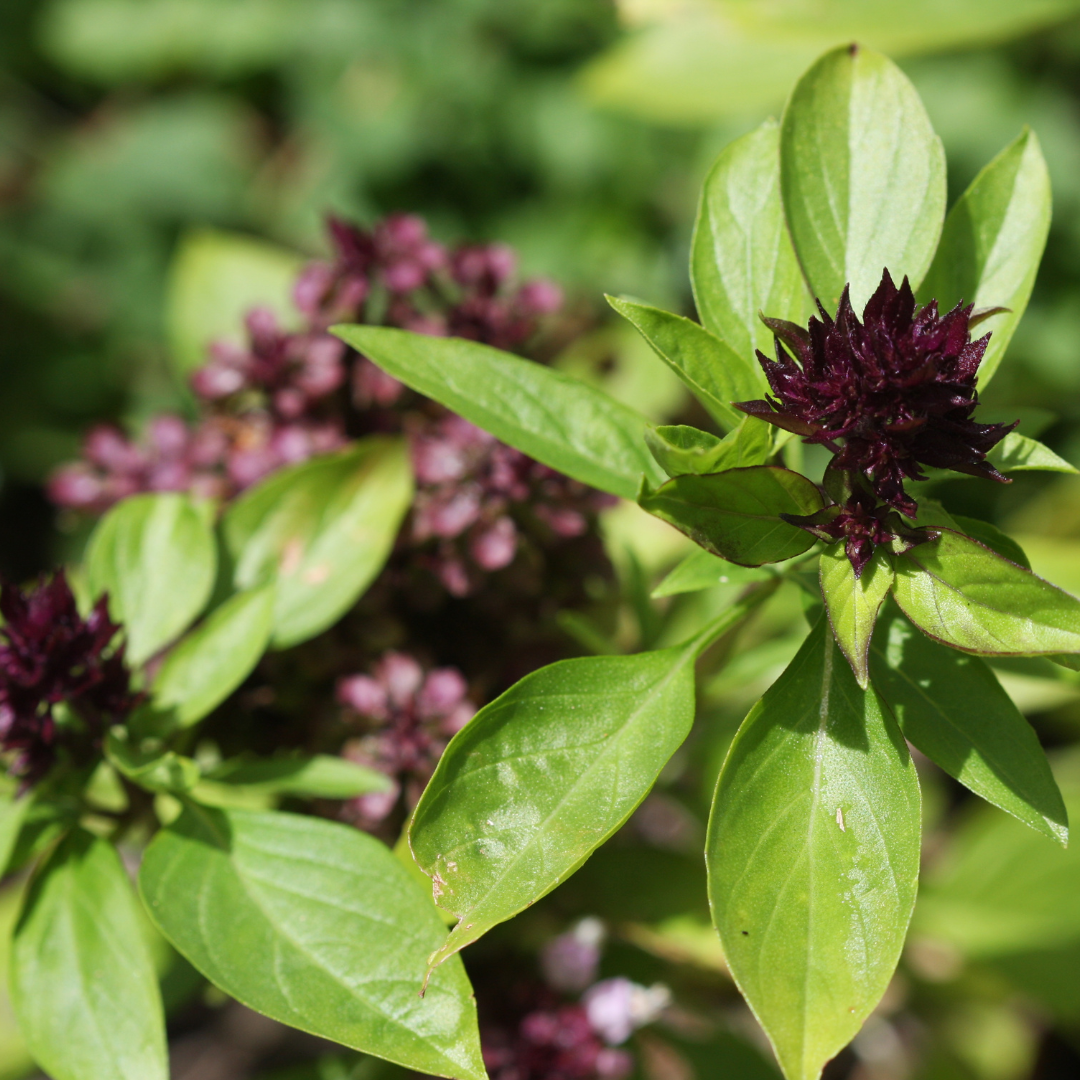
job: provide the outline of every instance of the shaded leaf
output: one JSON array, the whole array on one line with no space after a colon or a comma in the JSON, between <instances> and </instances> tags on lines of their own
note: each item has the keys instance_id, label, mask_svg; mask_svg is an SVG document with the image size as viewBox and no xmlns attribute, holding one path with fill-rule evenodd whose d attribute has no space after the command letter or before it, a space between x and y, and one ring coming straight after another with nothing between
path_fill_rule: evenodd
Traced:
<instances>
[{"instance_id":1,"label":"shaded leaf","mask_svg":"<svg viewBox=\"0 0 1080 1080\"><path fill-rule=\"evenodd\" d=\"M916 289L930 266L941 233L946 194L944 152L916 92L905 75L886 56L858 46L844 46L827 53L800 78L785 109L781 127L781 182L785 211L798 257L811 289L827 310L835 312L844 285L850 282L852 303L859 311L879 283L886 266L898 282L906 274Z\"/></svg>"},{"instance_id":2,"label":"shaded leaf","mask_svg":"<svg viewBox=\"0 0 1080 1080\"><path fill-rule=\"evenodd\" d=\"M77 828L60 843L37 873L31 885L13 939L11 963L12 998L22 1033L35 1060L55 1080L168 1080L163 1012L158 984L140 924L140 913L126 872L112 844Z\"/></svg>"},{"instance_id":3,"label":"shaded leaf","mask_svg":"<svg viewBox=\"0 0 1080 1080\"><path fill-rule=\"evenodd\" d=\"M645 438L652 455L670 477L682 475L715 473L738 467L746 467L763 464L773 455L772 428L757 418L746 416L738 426L721 439L695 428L686 426L664 426L646 429Z\"/></svg>"},{"instance_id":4,"label":"shaded leaf","mask_svg":"<svg viewBox=\"0 0 1080 1080\"><path fill-rule=\"evenodd\" d=\"M128 645L127 656L133 665L141 664L174 639L197 617L209 598L216 569L216 554L213 536L203 514L186 495L173 493L135 495L114 506L99 522L87 544L86 567L89 590L94 598L107 591L111 616L123 624Z\"/></svg>"},{"instance_id":5,"label":"shaded leaf","mask_svg":"<svg viewBox=\"0 0 1080 1080\"><path fill-rule=\"evenodd\" d=\"M815 541L809 533L781 519L780 514L810 515L823 507L823 499L815 485L801 475L779 467L760 466L731 470L707 476L682 476L669 480L654 491L644 489L638 501L642 508L674 526L708 551L741 565L755 566L791 558L809 549Z\"/></svg>"},{"instance_id":6,"label":"shaded leaf","mask_svg":"<svg viewBox=\"0 0 1080 1080\"><path fill-rule=\"evenodd\" d=\"M412 475L403 439L367 437L340 452L277 471L231 504L223 519L224 540L234 564L234 583L239 590L252 589L270 582L275 583L273 646L283 648L310 638L333 624L351 607L383 567L412 498Z\"/></svg>"},{"instance_id":7,"label":"shaded leaf","mask_svg":"<svg viewBox=\"0 0 1080 1080\"><path fill-rule=\"evenodd\" d=\"M198 764L194 760L167 749L158 739L136 740L124 727L115 727L107 736L105 750L107 759L116 769L135 783L150 791L185 792L194 787L199 781L201 773Z\"/></svg>"},{"instance_id":8,"label":"shaded leaf","mask_svg":"<svg viewBox=\"0 0 1080 1080\"><path fill-rule=\"evenodd\" d=\"M879 610L892 585L893 569L886 553L879 549L864 567L861 576L857 578L842 545L834 545L821 553L819 568L819 580L828 620L837 643L851 666L859 686L865 690L869 683L868 651Z\"/></svg>"},{"instance_id":9,"label":"shaded leaf","mask_svg":"<svg viewBox=\"0 0 1080 1080\"><path fill-rule=\"evenodd\" d=\"M1027 556L1022 547L1014 540L991 523L958 515L952 515L952 524L956 529L1013 562L1030 571L1031 567ZM946 524L943 520L940 524Z\"/></svg>"},{"instance_id":10,"label":"shaded leaf","mask_svg":"<svg viewBox=\"0 0 1080 1080\"><path fill-rule=\"evenodd\" d=\"M882 618L871 652L871 671L874 687L891 709L908 741L973 792L1040 832L1064 844L1068 834L1066 811L1045 755L1034 732L983 660L937 644L918 632L892 605Z\"/></svg>"},{"instance_id":11,"label":"shaded leaf","mask_svg":"<svg viewBox=\"0 0 1080 1080\"><path fill-rule=\"evenodd\" d=\"M388 848L367 834L339 823L284 813L213 810L189 805L178 820L161 831L146 850L138 882L152 919L176 948L215 985L251 1008L289 1025L425 1073L471 1080L484 1078L471 988L459 960L452 961L431 978L425 998L418 995L427 955L440 944L445 931L427 898Z\"/></svg>"},{"instance_id":12,"label":"shaded leaf","mask_svg":"<svg viewBox=\"0 0 1080 1080\"><path fill-rule=\"evenodd\" d=\"M937 299L943 311L962 301L980 307L1001 307L1009 309L986 319L977 332L992 334L979 371L979 386L983 389L995 372L1028 302L1049 230L1051 211L1050 180L1036 135L1027 129L983 169L948 215L934 262L919 293L922 300Z\"/></svg>"},{"instance_id":13,"label":"shaded leaf","mask_svg":"<svg viewBox=\"0 0 1080 1080\"><path fill-rule=\"evenodd\" d=\"M542 365L468 340L431 337L383 327L337 326L333 332L398 379L537 460L591 486L633 500L642 473L658 479L660 474L643 444L646 418L594 387Z\"/></svg>"},{"instance_id":14,"label":"shaded leaf","mask_svg":"<svg viewBox=\"0 0 1080 1080\"><path fill-rule=\"evenodd\" d=\"M930 637L964 651L992 655L1031 655L1080 652L1080 601L969 537L943 528L940 538L923 543L897 558L893 594L907 618Z\"/></svg>"},{"instance_id":15,"label":"shaded leaf","mask_svg":"<svg viewBox=\"0 0 1080 1080\"><path fill-rule=\"evenodd\" d=\"M760 313L805 325L811 310L811 300L787 231L779 186L779 126L771 118L754 131L729 144L714 163L702 190L691 248L691 276L696 306L703 325L730 345L750 368L759 388L752 396L759 397L768 390L755 355L755 349L772 356L773 334L760 320Z\"/></svg>"},{"instance_id":16,"label":"shaded leaf","mask_svg":"<svg viewBox=\"0 0 1080 1080\"><path fill-rule=\"evenodd\" d=\"M651 597L656 598L701 590L721 585L738 585L768 579L772 569L747 568L727 561L702 548L695 548L668 574L652 592Z\"/></svg>"},{"instance_id":17,"label":"shaded leaf","mask_svg":"<svg viewBox=\"0 0 1080 1080\"><path fill-rule=\"evenodd\" d=\"M816 1080L823 1065L855 1035L886 989L899 957L916 895L920 844L920 799L918 781L903 738L873 690L861 691L822 618L785 672L749 714L735 738L718 783L709 829L707 856L712 911L732 974L768 1035L788 1080Z\"/></svg>"}]
</instances>

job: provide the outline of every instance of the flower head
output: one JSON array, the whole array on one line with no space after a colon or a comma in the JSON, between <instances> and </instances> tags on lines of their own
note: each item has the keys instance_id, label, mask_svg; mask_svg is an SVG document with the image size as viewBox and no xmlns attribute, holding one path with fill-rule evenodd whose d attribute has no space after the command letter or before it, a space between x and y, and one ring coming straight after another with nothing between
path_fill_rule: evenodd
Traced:
<instances>
[{"instance_id":1,"label":"flower head","mask_svg":"<svg viewBox=\"0 0 1080 1080\"><path fill-rule=\"evenodd\" d=\"M1008 482L986 459L986 453L1016 425L976 423L971 417L977 404L976 377L990 335L971 341L971 326L989 313L960 305L940 316L935 300L919 308L906 277L898 289L886 269L879 286L864 308L862 322L856 317L846 286L834 320L818 302L821 319L812 317L806 329L783 320L764 319L776 335L777 360L758 354L774 397L737 405L744 411L803 436L806 442L822 444L836 452L832 467L864 476L878 498L912 518L918 505L903 487L905 479L924 480L923 465Z\"/></svg>"},{"instance_id":2,"label":"flower head","mask_svg":"<svg viewBox=\"0 0 1080 1080\"><path fill-rule=\"evenodd\" d=\"M42 580L35 589L27 590L5 583L0 590L0 610L6 622L0 630L0 743L5 751L18 750L11 770L29 783L41 778L53 764L64 735L79 735L96 744L106 724L123 720L139 701L139 695L131 691L122 644L112 645L120 627L109 619L106 597L102 597L85 620L80 615L62 569L48 581ZM65 702L82 728L60 731L54 709Z\"/></svg>"}]
</instances>

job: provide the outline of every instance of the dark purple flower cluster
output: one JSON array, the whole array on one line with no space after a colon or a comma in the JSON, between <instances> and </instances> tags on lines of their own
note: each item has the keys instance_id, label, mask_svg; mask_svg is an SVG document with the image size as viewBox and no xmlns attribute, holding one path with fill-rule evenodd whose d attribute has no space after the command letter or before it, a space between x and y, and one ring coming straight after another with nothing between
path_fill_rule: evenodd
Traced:
<instances>
[{"instance_id":1,"label":"dark purple flower cluster","mask_svg":"<svg viewBox=\"0 0 1080 1080\"><path fill-rule=\"evenodd\" d=\"M977 404L976 378L990 335L971 341L971 326L992 312L974 312L972 305L960 305L940 316L935 301L918 308L906 277L898 290L886 269L879 286L865 306L861 323L856 315L845 287L835 319L818 303L821 319L811 317L808 329L783 320L764 319L776 336L777 360L757 354L775 396L737 405L744 411L829 448L835 455L830 467L851 475L852 499L829 524L837 539L851 540L847 551L858 574L883 534L895 535L877 505L879 501L914 519L918 505L904 487L904 480L925 480L922 465L1008 482L986 459L986 453L1016 425L976 423L971 417Z\"/></svg>"},{"instance_id":2,"label":"dark purple flower cluster","mask_svg":"<svg viewBox=\"0 0 1080 1080\"><path fill-rule=\"evenodd\" d=\"M42 778L54 764L61 745L99 744L107 724L121 722L140 700L132 691L124 661L124 645L113 643L120 627L109 619L106 597L99 599L87 619L81 618L63 570L27 591L5 582L0 590L0 611L5 623L0 629L0 745L6 751L16 751L10 770L29 784ZM62 718L56 714L63 703L68 708Z\"/></svg>"},{"instance_id":3,"label":"dark purple flower cluster","mask_svg":"<svg viewBox=\"0 0 1080 1080\"><path fill-rule=\"evenodd\" d=\"M458 416L449 414L417 425L411 432L413 465L418 487L411 520L411 539L418 544L437 541L431 565L450 594L465 596L477 585L477 571L490 572L507 566L516 554L520 532L509 512L516 505L525 509L554 536L564 538L582 535L599 509L616 501L531 459Z\"/></svg>"},{"instance_id":4,"label":"dark purple flower cluster","mask_svg":"<svg viewBox=\"0 0 1080 1080\"><path fill-rule=\"evenodd\" d=\"M409 808L415 804L450 738L468 722L476 711L467 696L467 686L461 673L455 668L436 668L426 672L417 660L403 653L387 652L375 665L371 675L357 674L339 679L336 698L347 710L349 724L365 729L362 735L347 742L341 753L348 759L384 773L395 781L391 791L364 795L345 804L342 816L363 828L375 828L393 811L403 791Z\"/></svg>"}]
</instances>

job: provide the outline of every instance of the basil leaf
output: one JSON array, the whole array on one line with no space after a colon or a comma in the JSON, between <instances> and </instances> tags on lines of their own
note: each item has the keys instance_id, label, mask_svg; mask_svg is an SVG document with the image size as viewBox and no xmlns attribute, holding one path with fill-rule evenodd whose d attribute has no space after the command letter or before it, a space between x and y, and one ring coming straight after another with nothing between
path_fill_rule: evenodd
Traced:
<instances>
[{"instance_id":1,"label":"basil leaf","mask_svg":"<svg viewBox=\"0 0 1080 1080\"><path fill-rule=\"evenodd\" d=\"M226 546L235 566L234 583L238 589L252 589L269 582L276 583L272 644L280 649L307 640L336 622L356 601L384 566L412 496L412 478L404 440L371 436L338 453L314 459L277 472L242 495L226 512L222 526Z\"/></svg>"},{"instance_id":2,"label":"basil leaf","mask_svg":"<svg viewBox=\"0 0 1080 1080\"><path fill-rule=\"evenodd\" d=\"M391 375L539 461L595 488L633 500L642 473L657 479L660 474L643 444L646 418L594 387L547 367L471 341L426 336L388 328L365 326L336 326L331 331L372 360Z\"/></svg>"},{"instance_id":3,"label":"basil leaf","mask_svg":"<svg viewBox=\"0 0 1080 1080\"><path fill-rule=\"evenodd\" d=\"M785 223L779 183L779 126L771 118L754 131L731 143L720 155L706 178L698 209L691 249L691 276L696 307L705 327L732 347L752 373L758 387L750 397L761 397L768 389L754 352L759 349L772 356L773 334L761 321L760 314L805 325L812 304Z\"/></svg>"},{"instance_id":4,"label":"basil leaf","mask_svg":"<svg viewBox=\"0 0 1080 1080\"><path fill-rule=\"evenodd\" d=\"M94 598L108 592L111 618L123 624L127 643L127 659L135 666L143 663L176 637L197 617L209 598L216 569L216 550L206 517L186 496L175 493L134 495L115 506L100 520L87 545L86 567L89 590Z\"/></svg>"},{"instance_id":5,"label":"basil leaf","mask_svg":"<svg viewBox=\"0 0 1080 1080\"><path fill-rule=\"evenodd\" d=\"M772 427L755 417L745 416L740 424L722 439L689 426L664 426L646 429L645 438L651 454L670 477L693 474L700 475L719 472L734 468L764 464L773 454Z\"/></svg>"},{"instance_id":6,"label":"basil leaf","mask_svg":"<svg viewBox=\"0 0 1080 1080\"><path fill-rule=\"evenodd\" d=\"M220 704L245 680L265 651L273 628L275 593L273 584L237 593L212 612L203 624L184 637L165 659L153 687L154 704L158 710L171 711L171 723L183 728L196 723Z\"/></svg>"},{"instance_id":7,"label":"basil leaf","mask_svg":"<svg viewBox=\"0 0 1080 1080\"><path fill-rule=\"evenodd\" d=\"M765 1029L788 1080L816 1080L823 1065L852 1038L883 995L897 963L915 900L920 854L920 794L915 770L900 732L873 690L861 691L834 643L825 620L821 618L788 668L752 710L737 733L719 779L709 827L707 859L713 915L733 977Z\"/></svg>"},{"instance_id":8,"label":"basil leaf","mask_svg":"<svg viewBox=\"0 0 1080 1080\"><path fill-rule=\"evenodd\" d=\"M643 489L639 502L643 509L669 523L707 550L740 565L755 566L791 558L809 549L816 542L811 534L781 519L780 514L808 515L822 508L824 504L821 494L809 480L797 473L776 466L759 466L731 470L707 476L681 476L668 481L655 490Z\"/></svg>"},{"instance_id":9,"label":"basil leaf","mask_svg":"<svg viewBox=\"0 0 1080 1080\"><path fill-rule=\"evenodd\" d=\"M781 185L786 214L797 255L813 293L833 313L845 284L850 283L852 304L859 310L880 282L885 266L898 282L905 274L916 289L930 266L942 228L946 195L944 151L913 85L894 63L879 53L851 44L826 53L799 80L786 107L781 126Z\"/></svg>"},{"instance_id":10,"label":"basil leaf","mask_svg":"<svg viewBox=\"0 0 1080 1080\"><path fill-rule=\"evenodd\" d=\"M1068 835L1065 807L1045 755L1034 732L983 660L937 644L918 632L891 604L872 646L871 669L874 688L889 705L907 739L944 770L975 793L1036 830L1065 845Z\"/></svg>"},{"instance_id":11,"label":"basil leaf","mask_svg":"<svg viewBox=\"0 0 1080 1080\"><path fill-rule=\"evenodd\" d=\"M368 793L389 791L392 783L386 775L343 758L320 754L312 756L286 756L260 760L236 759L223 763L208 774L210 779L232 785L238 785L253 791L308 798L347 799Z\"/></svg>"},{"instance_id":12,"label":"basil leaf","mask_svg":"<svg viewBox=\"0 0 1080 1080\"><path fill-rule=\"evenodd\" d=\"M126 728L116 727L110 731L106 739L105 751L108 761L122 774L149 791L185 792L196 786L200 779L201 772L197 762L167 749L156 739L149 739L141 742L133 738Z\"/></svg>"},{"instance_id":13,"label":"basil leaf","mask_svg":"<svg viewBox=\"0 0 1080 1080\"><path fill-rule=\"evenodd\" d=\"M740 424L745 415L730 403L760 397L766 388L763 374L756 372L725 342L695 322L667 311L626 299L607 296L608 303L635 327L656 353L683 381L717 423L728 432Z\"/></svg>"},{"instance_id":14,"label":"basil leaf","mask_svg":"<svg viewBox=\"0 0 1080 1080\"><path fill-rule=\"evenodd\" d=\"M895 560L896 574L892 592L907 618L931 638L967 652L991 655L1032 655L1080 652L1080 600L970 538L944 528L939 538L916 546Z\"/></svg>"},{"instance_id":15,"label":"basil leaf","mask_svg":"<svg viewBox=\"0 0 1080 1080\"><path fill-rule=\"evenodd\" d=\"M448 964L431 978L424 999L419 996L427 955L440 944L445 931L430 902L389 849L371 836L339 823L279 812L221 811L188 805L179 819L159 832L145 852L138 882L148 909L159 929L198 970L232 997L277 1021L428 1074L471 1080L484 1078L471 989L460 960Z\"/></svg>"},{"instance_id":16,"label":"basil leaf","mask_svg":"<svg viewBox=\"0 0 1080 1080\"><path fill-rule=\"evenodd\" d=\"M167 1080L168 1070L162 1005L157 980L144 938L137 903L121 861L111 844L77 828L56 847L32 881L12 940L11 969L12 1000L23 1037L36 1062L56 1080Z\"/></svg>"},{"instance_id":17,"label":"basil leaf","mask_svg":"<svg viewBox=\"0 0 1080 1080\"><path fill-rule=\"evenodd\" d=\"M864 567L858 579L842 545L837 545L822 552L819 568L819 580L829 622L836 641L855 674L858 685L865 690L869 684L868 652L879 610L891 587L894 573L886 552L879 549Z\"/></svg>"},{"instance_id":18,"label":"basil leaf","mask_svg":"<svg viewBox=\"0 0 1080 1080\"><path fill-rule=\"evenodd\" d=\"M958 515L951 515L957 530L969 536L1007 559L1029 570L1031 569L1030 562L1025 552L1018 543L991 523Z\"/></svg>"},{"instance_id":19,"label":"basil leaf","mask_svg":"<svg viewBox=\"0 0 1080 1080\"><path fill-rule=\"evenodd\" d=\"M771 570L743 567L724 560L702 548L695 548L669 573L651 593L652 599L666 596L698 591L720 585L738 585L767 579L772 574Z\"/></svg>"},{"instance_id":20,"label":"basil leaf","mask_svg":"<svg viewBox=\"0 0 1080 1080\"><path fill-rule=\"evenodd\" d=\"M925 301L935 297L943 311L962 301L980 307L1003 307L1007 310L989 317L978 329L978 333L992 332L979 372L979 385L982 390L995 372L1028 302L1049 230L1051 211L1050 180L1036 135L1027 129L984 168L948 214L938 251L919 296Z\"/></svg>"},{"instance_id":21,"label":"basil leaf","mask_svg":"<svg viewBox=\"0 0 1080 1080\"><path fill-rule=\"evenodd\" d=\"M1023 471L1047 471L1069 473L1078 473L1077 469L1039 441L1012 431L987 453L987 460L1003 473Z\"/></svg>"}]
</instances>

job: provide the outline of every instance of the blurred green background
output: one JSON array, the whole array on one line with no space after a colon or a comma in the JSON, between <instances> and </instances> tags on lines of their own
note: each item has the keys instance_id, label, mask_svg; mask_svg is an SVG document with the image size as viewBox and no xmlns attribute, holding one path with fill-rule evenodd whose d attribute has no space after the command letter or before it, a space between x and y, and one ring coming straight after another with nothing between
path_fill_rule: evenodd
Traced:
<instances>
[{"instance_id":1,"label":"blurred green background","mask_svg":"<svg viewBox=\"0 0 1080 1080\"><path fill-rule=\"evenodd\" d=\"M156 410L188 406L168 355L167 288L176 247L190 231L209 227L246 233L313 256L323 251L322 220L329 210L368 223L395 209L424 213L438 239L501 239L517 247L525 274L549 274L564 285L582 326L604 326L603 292L632 294L692 314L685 261L699 184L718 149L780 108L793 80L822 49L853 37L895 55L918 87L947 150L951 199L1027 123L1041 139L1055 188L1054 224L1035 294L986 404L1080 465L1080 0L448 0L2 0L0 21L0 573L21 579L54 564L79 535L45 501L40 484L51 468L74 455L87 424L110 417L135 428ZM845 1057L843 1074L866 1080L1067 1080L1080 1075L1080 854L1060 857L1041 839L987 808L950 814L953 788L927 783L930 877L898 994ZM1025 543L1036 569L1080 592L1080 483L1028 474L1007 488L959 480L945 491L957 511L996 520ZM1059 668L1021 661L1000 672L1048 746L1059 749L1062 784L1080 818L1080 772L1073 744L1080 735L1080 690ZM778 673L797 639L785 610L770 628L777 648L756 653L756 668L736 662L706 694L706 707L734 717ZM612 327L624 397L655 406L658 390L634 374L630 339ZM19 1074L18 1044L0 1013L0 1055ZM667 944L710 955L706 944L675 929ZM896 1053L897 1031L919 1054Z\"/></svg>"}]
</instances>

